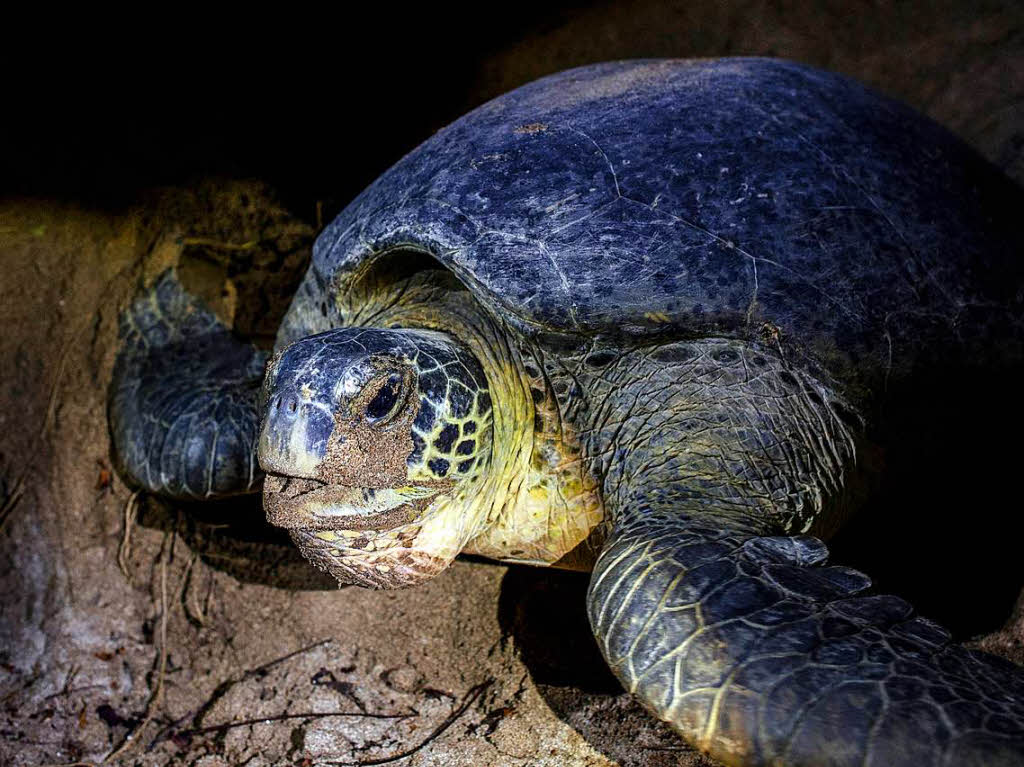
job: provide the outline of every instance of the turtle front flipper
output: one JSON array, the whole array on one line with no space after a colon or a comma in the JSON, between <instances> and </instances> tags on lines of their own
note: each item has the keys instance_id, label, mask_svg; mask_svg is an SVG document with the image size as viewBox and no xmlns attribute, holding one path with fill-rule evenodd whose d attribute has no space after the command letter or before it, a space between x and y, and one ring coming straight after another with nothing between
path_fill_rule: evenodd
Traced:
<instances>
[{"instance_id":1,"label":"turtle front flipper","mask_svg":"<svg viewBox=\"0 0 1024 767\"><path fill-rule=\"evenodd\" d=\"M109 394L109 419L117 465L131 482L151 492L176 498L207 499L258 491L261 474L254 452L259 424L257 405L267 354L239 340L210 312L184 290L171 270L163 274L148 294L138 299L120 318L121 349L118 355Z\"/></svg>"},{"instance_id":2,"label":"turtle front flipper","mask_svg":"<svg viewBox=\"0 0 1024 767\"><path fill-rule=\"evenodd\" d=\"M736 533L689 516L633 510L622 517L597 563L588 594L589 618L604 656L623 685L692 744L729 765L844 766L870 767L1003 766L1024 764L1024 676L1009 662L950 644L949 633L930 621L913 615L910 605L893 595L863 595L871 581L859 571L824 564L827 546L814 537L760 537Z\"/></svg>"}]
</instances>

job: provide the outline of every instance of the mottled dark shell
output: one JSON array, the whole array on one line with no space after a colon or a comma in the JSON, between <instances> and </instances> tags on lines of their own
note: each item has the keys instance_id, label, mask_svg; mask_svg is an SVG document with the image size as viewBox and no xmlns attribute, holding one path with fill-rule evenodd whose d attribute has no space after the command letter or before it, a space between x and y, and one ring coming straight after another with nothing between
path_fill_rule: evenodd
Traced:
<instances>
[{"instance_id":1,"label":"mottled dark shell","mask_svg":"<svg viewBox=\"0 0 1024 767\"><path fill-rule=\"evenodd\" d=\"M785 352L812 362L858 398L927 360L997 337L1019 339L1024 261L1018 218L1024 214L1022 191L944 129L913 111L844 77L775 59L726 59L714 61L646 61L600 64L554 75L497 98L442 130L402 159L352 202L320 236L300 301L315 301L373 255L404 245L429 252L475 290L486 303L526 333L713 335L778 341Z\"/></svg>"}]
</instances>

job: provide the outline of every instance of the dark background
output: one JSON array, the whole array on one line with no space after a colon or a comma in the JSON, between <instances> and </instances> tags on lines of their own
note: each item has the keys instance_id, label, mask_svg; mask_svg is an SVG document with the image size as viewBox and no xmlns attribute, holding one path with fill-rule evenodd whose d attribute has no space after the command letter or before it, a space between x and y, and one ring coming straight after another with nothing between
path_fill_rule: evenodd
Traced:
<instances>
[{"instance_id":1,"label":"dark background","mask_svg":"<svg viewBox=\"0 0 1024 767\"><path fill-rule=\"evenodd\" d=\"M11 27L9 41L25 48L10 58L14 94L8 93L5 126L11 133L0 174L4 195L56 197L105 206L132 203L141 191L156 186L183 184L209 175L260 179L272 183L301 216L312 217L315 201L323 200L332 213L397 159L466 110L492 96L493 87L480 83L482 63L497 51L563 22L586 3L530 1L465 7L424 4L407 8L386 3L335 4L330 12L275 7L264 13L240 12L236 18L167 6L149 18L69 19L56 10L28 27L57 26L26 45Z\"/></svg>"},{"instance_id":2,"label":"dark background","mask_svg":"<svg viewBox=\"0 0 1024 767\"><path fill-rule=\"evenodd\" d=\"M63 198L101 206L131 204L145 188L186 183L210 175L261 179L276 187L296 213L315 223L315 202L319 201L327 218L403 154L467 110L515 86L554 71L591 62L617 58L743 55L783 56L853 75L927 112L960 133L1013 175L1024 143L1024 4L1011 2L876 2L658 1L598 2L525 0L520 2L403 6L371 1L334 6L328 11L273 3L265 12L247 6L231 15L208 7L148 6L144 15L129 10L100 17L44 6L30 19L9 18L4 37L4 96L0 106L0 195Z\"/></svg>"}]
</instances>

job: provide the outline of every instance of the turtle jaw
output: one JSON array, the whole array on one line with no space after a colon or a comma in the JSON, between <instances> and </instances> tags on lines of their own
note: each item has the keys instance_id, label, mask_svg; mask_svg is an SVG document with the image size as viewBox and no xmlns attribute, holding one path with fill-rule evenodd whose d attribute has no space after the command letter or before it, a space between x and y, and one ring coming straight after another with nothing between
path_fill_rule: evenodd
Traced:
<instances>
[{"instance_id":1,"label":"turtle jaw","mask_svg":"<svg viewBox=\"0 0 1024 767\"><path fill-rule=\"evenodd\" d=\"M265 481L264 502L268 522L288 530L290 537L311 564L335 577L341 583L379 589L405 588L432 578L448 567L465 543L460 504L448 494L452 482L382 489L349 487L312 480L268 474Z\"/></svg>"},{"instance_id":2,"label":"turtle jaw","mask_svg":"<svg viewBox=\"0 0 1024 767\"><path fill-rule=\"evenodd\" d=\"M388 530L412 522L445 487L411 486L392 488L353 487L316 480L268 474L264 484L264 508L268 522L278 527L313 531L332 530Z\"/></svg>"}]
</instances>

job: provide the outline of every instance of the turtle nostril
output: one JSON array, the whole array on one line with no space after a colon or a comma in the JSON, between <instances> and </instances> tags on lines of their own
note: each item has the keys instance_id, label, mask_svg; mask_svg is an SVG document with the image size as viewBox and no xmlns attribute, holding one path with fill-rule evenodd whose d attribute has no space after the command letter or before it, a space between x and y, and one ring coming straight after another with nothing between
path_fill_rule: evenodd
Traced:
<instances>
[{"instance_id":1,"label":"turtle nostril","mask_svg":"<svg viewBox=\"0 0 1024 767\"><path fill-rule=\"evenodd\" d=\"M297 395L293 393L284 392L275 398L272 408L272 414L279 415L288 420L295 418L299 409L299 399Z\"/></svg>"}]
</instances>

